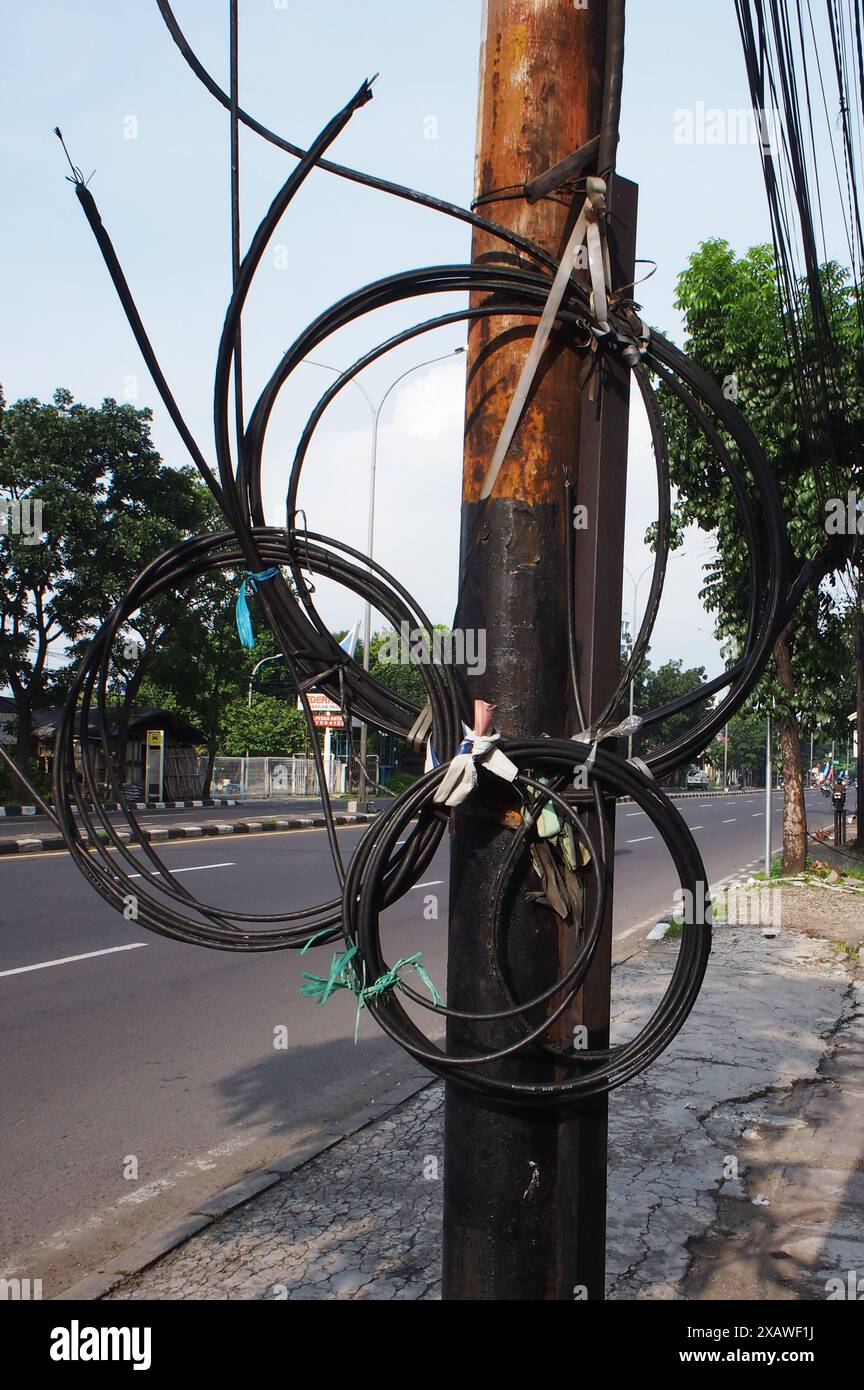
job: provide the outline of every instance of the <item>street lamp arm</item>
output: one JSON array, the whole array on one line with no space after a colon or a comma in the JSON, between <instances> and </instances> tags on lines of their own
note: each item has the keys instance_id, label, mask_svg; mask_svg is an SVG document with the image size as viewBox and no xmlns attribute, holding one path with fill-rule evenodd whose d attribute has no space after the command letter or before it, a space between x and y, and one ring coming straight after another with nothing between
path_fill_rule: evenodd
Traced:
<instances>
[{"instance_id":1,"label":"street lamp arm","mask_svg":"<svg viewBox=\"0 0 864 1390\"><path fill-rule=\"evenodd\" d=\"M280 653L275 655L263 658L256 663L251 673L248 688L247 706L251 709L254 678L259 669L268 662L283 659L283 655Z\"/></svg>"},{"instance_id":2,"label":"street lamp arm","mask_svg":"<svg viewBox=\"0 0 864 1390\"><path fill-rule=\"evenodd\" d=\"M345 378L360 390L374 418L376 414L376 406L367 389L356 376L347 376L347 373L340 369L315 359L307 358L303 360L309 365L313 365L331 372L340 378Z\"/></svg>"},{"instance_id":3,"label":"street lamp arm","mask_svg":"<svg viewBox=\"0 0 864 1390\"><path fill-rule=\"evenodd\" d=\"M387 399L394 390L406 377L423 368L447 360L460 353L464 352L464 348L458 348L449 352L409 367L393 380L381 398L376 411L379 416Z\"/></svg>"},{"instance_id":4,"label":"street lamp arm","mask_svg":"<svg viewBox=\"0 0 864 1390\"><path fill-rule=\"evenodd\" d=\"M255 675L260 668L262 666L268 662L278 660L284 659L283 654L279 653L279 654L266 657L257 662L252 671L250 680L254 680Z\"/></svg>"}]
</instances>

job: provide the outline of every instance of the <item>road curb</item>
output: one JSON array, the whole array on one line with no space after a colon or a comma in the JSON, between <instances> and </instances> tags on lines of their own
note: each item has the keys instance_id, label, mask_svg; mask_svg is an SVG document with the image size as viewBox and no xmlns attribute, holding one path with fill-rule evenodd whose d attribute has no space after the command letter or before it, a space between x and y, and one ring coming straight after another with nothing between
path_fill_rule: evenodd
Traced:
<instances>
[{"instance_id":1,"label":"road curb","mask_svg":"<svg viewBox=\"0 0 864 1390\"><path fill-rule=\"evenodd\" d=\"M211 798L202 800L186 801L165 801L156 803L130 802L129 807L136 810L169 810L230 807L240 805L239 799ZM25 803L14 802L0 804L0 818L9 817L29 817L41 814L37 806ZM121 812L128 808L122 803L106 802L100 809ZM88 802L88 810L94 814L99 808Z\"/></svg>"},{"instance_id":2,"label":"road curb","mask_svg":"<svg viewBox=\"0 0 864 1390\"><path fill-rule=\"evenodd\" d=\"M219 835L273 833L324 827L327 823L323 815L276 817L230 822L206 822L183 826L149 827L142 831L142 837L149 842L160 843L202 839ZM62 850L66 847L62 835L55 834L44 836L24 836L0 841L0 857L36 854L42 852ZM348 826L368 823L377 817L378 812L359 812L355 813L335 813L333 819L336 826ZM119 828L115 832L124 843L133 839L129 831ZM109 838L103 831L96 834L100 843L109 843ZM85 834L81 839L86 843L88 838Z\"/></svg>"},{"instance_id":3,"label":"road curb","mask_svg":"<svg viewBox=\"0 0 864 1390\"><path fill-rule=\"evenodd\" d=\"M437 1083L437 1077L424 1073L409 1078L387 1091L376 1101L355 1112L339 1124L323 1127L314 1137L299 1141L283 1156L247 1174L204 1200L184 1216L158 1228L103 1264L98 1269L53 1297L50 1301L96 1301L145 1270L201 1232L268 1190L287 1180L298 1170L341 1142L389 1115L421 1091Z\"/></svg>"}]
</instances>

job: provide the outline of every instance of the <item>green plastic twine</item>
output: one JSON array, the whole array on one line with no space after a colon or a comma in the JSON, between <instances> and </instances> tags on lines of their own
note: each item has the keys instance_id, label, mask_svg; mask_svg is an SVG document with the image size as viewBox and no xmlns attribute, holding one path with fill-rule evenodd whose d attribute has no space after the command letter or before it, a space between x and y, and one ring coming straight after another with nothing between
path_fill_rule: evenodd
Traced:
<instances>
[{"instance_id":1,"label":"green plastic twine","mask_svg":"<svg viewBox=\"0 0 864 1390\"><path fill-rule=\"evenodd\" d=\"M355 1024L355 1044L358 1039L361 1010L366 1007L369 1000L378 997L390 989L403 987L401 972L408 968L413 969L429 992L434 1004L439 1005L442 999L422 963L422 951L406 958L402 958L370 985L365 985L365 963L363 967L363 980L359 980L352 961L357 953L357 947L353 946L340 955L334 955L328 977L316 976L303 971L303 978L308 982L301 987L303 995L315 1000L320 1004L326 1004L335 990L346 989L354 992L358 1000Z\"/></svg>"},{"instance_id":2,"label":"green plastic twine","mask_svg":"<svg viewBox=\"0 0 864 1390\"><path fill-rule=\"evenodd\" d=\"M329 976L326 978L303 972L303 978L308 982L300 987L303 994L321 1004L326 1004L332 994L339 989L350 989L356 993L360 986L351 962L357 951L357 947L353 946L343 953L333 955Z\"/></svg>"},{"instance_id":3,"label":"green plastic twine","mask_svg":"<svg viewBox=\"0 0 864 1390\"><path fill-rule=\"evenodd\" d=\"M300 951L301 956L305 954L320 938L331 935L333 930L333 927L326 927L312 935ZM309 978L315 978L310 976Z\"/></svg>"}]
</instances>

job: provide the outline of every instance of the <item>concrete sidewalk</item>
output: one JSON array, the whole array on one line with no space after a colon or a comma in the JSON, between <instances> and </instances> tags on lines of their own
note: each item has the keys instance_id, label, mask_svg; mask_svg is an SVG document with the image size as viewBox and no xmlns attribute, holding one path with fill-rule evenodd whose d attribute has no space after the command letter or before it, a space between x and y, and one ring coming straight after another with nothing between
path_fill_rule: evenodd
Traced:
<instances>
[{"instance_id":1,"label":"concrete sidewalk","mask_svg":"<svg viewBox=\"0 0 864 1390\"><path fill-rule=\"evenodd\" d=\"M759 928L719 926L704 991L685 1029L653 1068L611 1096L607 1295L612 1299L822 1299L864 1270L864 1175L862 1161L864 994L857 957L793 929L767 938ZM333 1133L202 1205L183 1225L122 1256L62 1297L130 1299L433 1299L439 1296L442 1147L442 1087L418 1077L387 1105L360 1115L346 1138ZM623 1040L652 1011L672 967L678 943L661 940L622 962L614 971L615 1040Z\"/></svg>"}]
</instances>

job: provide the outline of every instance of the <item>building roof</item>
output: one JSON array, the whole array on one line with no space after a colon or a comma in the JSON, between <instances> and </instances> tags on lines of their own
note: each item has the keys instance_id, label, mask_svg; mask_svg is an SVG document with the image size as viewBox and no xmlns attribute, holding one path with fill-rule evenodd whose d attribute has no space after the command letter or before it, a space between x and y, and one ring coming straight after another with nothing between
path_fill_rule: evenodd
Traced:
<instances>
[{"instance_id":1,"label":"building roof","mask_svg":"<svg viewBox=\"0 0 864 1390\"><path fill-rule=\"evenodd\" d=\"M163 729L175 742L188 744L201 743L204 738L203 733L172 710L147 708L131 710L128 722L128 735L138 735L152 729ZM46 740L55 738L63 710L62 705L33 712L33 731L35 736ZM108 707L108 724L107 731L109 738L116 738L119 732L120 706ZM87 739L95 740L100 737L100 726L98 710L91 708L87 726Z\"/></svg>"}]
</instances>

